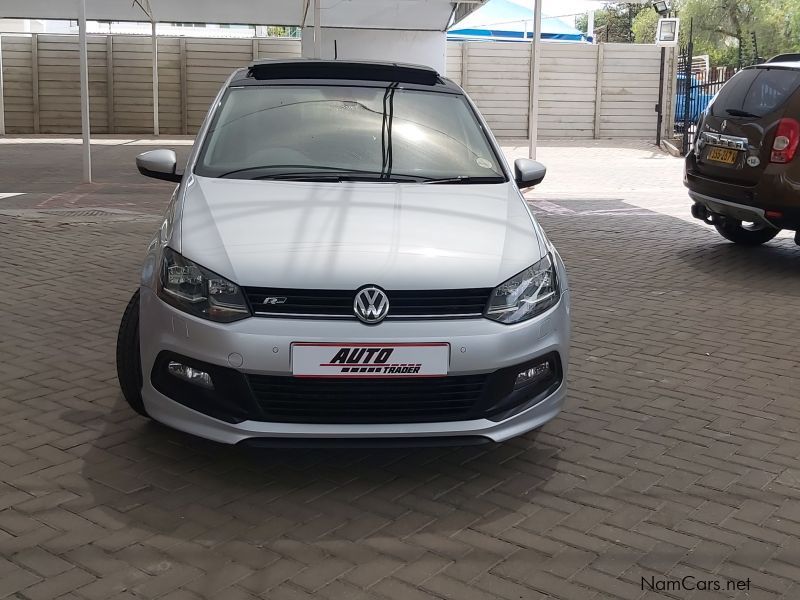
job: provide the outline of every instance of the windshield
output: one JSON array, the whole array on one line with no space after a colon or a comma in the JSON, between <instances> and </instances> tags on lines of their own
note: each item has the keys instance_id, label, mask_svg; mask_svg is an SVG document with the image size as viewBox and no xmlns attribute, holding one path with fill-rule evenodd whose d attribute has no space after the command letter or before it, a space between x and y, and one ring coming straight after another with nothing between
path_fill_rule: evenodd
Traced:
<instances>
[{"instance_id":1,"label":"windshield","mask_svg":"<svg viewBox=\"0 0 800 600\"><path fill-rule=\"evenodd\" d=\"M195 172L200 176L257 179L281 178L323 180L327 178L368 179L394 181L432 181L441 180L470 183L505 182L505 177L485 133L465 98L454 94L402 89L393 84L386 87L274 85L231 88L226 92L197 161Z\"/></svg>"},{"instance_id":2,"label":"windshield","mask_svg":"<svg viewBox=\"0 0 800 600\"><path fill-rule=\"evenodd\" d=\"M797 88L800 83L800 73L794 70L782 69L757 68L743 70L736 74L720 91L711 108L711 115L724 118L731 116L745 116L762 117L782 107Z\"/></svg>"}]
</instances>

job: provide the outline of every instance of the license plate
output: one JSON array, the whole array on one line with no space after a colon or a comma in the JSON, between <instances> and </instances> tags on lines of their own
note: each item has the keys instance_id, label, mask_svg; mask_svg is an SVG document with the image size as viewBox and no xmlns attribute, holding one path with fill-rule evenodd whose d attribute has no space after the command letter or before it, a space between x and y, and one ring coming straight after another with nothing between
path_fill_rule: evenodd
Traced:
<instances>
[{"instance_id":1,"label":"license plate","mask_svg":"<svg viewBox=\"0 0 800 600\"><path fill-rule=\"evenodd\" d=\"M447 375L449 360L449 343L428 343L410 344L392 343L342 343L307 343L299 342L292 344L292 372L295 377L358 378L434 377Z\"/></svg>"},{"instance_id":2,"label":"license plate","mask_svg":"<svg viewBox=\"0 0 800 600\"><path fill-rule=\"evenodd\" d=\"M708 160L727 164L734 164L737 158L738 152L734 150L722 148L712 147L709 151L707 158Z\"/></svg>"}]
</instances>

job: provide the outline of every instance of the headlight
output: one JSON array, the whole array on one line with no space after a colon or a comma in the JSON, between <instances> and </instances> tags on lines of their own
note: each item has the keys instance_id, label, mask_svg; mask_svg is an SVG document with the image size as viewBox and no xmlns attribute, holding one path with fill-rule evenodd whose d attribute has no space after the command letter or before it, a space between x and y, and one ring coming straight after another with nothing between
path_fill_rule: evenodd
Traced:
<instances>
[{"instance_id":1,"label":"headlight","mask_svg":"<svg viewBox=\"0 0 800 600\"><path fill-rule=\"evenodd\" d=\"M251 316L243 294L237 285L222 277L187 259L170 248L164 247L158 290L158 294L161 299L181 310L196 316L218 322L231 322Z\"/></svg>"},{"instance_id":2,"label":"headlight","mask_svg":"<svg viewBox=\"0 0 800 600\"><path fill-rule=\"evenodd\" d=\"M503 283L494 289L491 295L484 314L488 318L507 324L511 324L526 320L542 313L559 302L560 293L554 264L551 256L547 255L537 263Z\"/></svg>"}]
</instances>

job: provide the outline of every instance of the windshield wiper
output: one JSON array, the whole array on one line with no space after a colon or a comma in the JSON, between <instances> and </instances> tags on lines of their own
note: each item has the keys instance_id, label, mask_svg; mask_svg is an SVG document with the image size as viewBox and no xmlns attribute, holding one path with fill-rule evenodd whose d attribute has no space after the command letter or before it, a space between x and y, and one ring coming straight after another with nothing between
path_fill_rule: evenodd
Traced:
<instances>
[{"instance_id":1,"label":"windshield wiper","mask_svg":"<svg viewBox=\"0 0 800 600\"><path fill-rule=\"evenodd\" d=\"M267 165L247 167L233 170L217 175L219 179L254 171L279 171L274 175L283 176L290 176L296 174L308 175L309 173L325 177L329 172L338 175L343 175L358 174L378 177L382 174L374 171L354 169L350 169L339 167L319 165L302 165L283 164L279 165ZM274 177L270 174L264 174L266 175L253 177L253 179L269 179ZM294 168L297 171L287 171Z\"/></svg>"},{"instance_id":2,"label":"windshield wiper","mask_svg":"<svg viewBox=\"0 0 800 600\"><path fill-rule=\"evenodd\" d=\"M503 177L497 176L456 176L458 177L440 178L430 178L423 181L426 184L472 184L495 183L500 183L505 181Z\"/></svg>"},{"instance_id":3,"label":"windshield wiper","mask_svg":"<svg viewBox=\"0 0 800 600\"><path fill-rule=\"evenodd\" d=\"M382 177L380 173L374 172L352 173L345 171L339 173L302 172L284 173L279 173L254 177L255 180L275 180L294 181L327 182L366 181L366 182L395 183L420 182L421 178L413 176L399 175L392 175L390 178Z\"/></svg>"},{"instance_id":4,"label":"windshield wiper","mask_svg":"<svg viewBox=\"0 0 800 600\"><path fill-rule=\"evenodd\" d=\"M755 114L750 112L734 108L726 108L725 110L729 115L737 117L754 118L760 118L760 115Z\"/></svg>"}]
</instances>

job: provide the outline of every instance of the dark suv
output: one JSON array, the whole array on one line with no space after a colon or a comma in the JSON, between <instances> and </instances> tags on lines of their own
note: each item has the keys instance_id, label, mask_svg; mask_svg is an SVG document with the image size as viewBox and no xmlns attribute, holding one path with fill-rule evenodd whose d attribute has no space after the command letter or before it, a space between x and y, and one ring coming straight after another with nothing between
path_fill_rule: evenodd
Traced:
<instances>
[{"instance_id":1,"label":"dark suv","mask_svg":"<svg viewBox=\"0 0 800 600\"><path fill-rule=\"evenodd\" d=\"M695 142L686 158L684 182L694 203L692 215L713 225L722 236L738 244L757 245L771 240L783 229L796 230L795 241L800 244L800 163L797 157L800 140L800 61L778 60L743 69L727 82L700 117Z\"/></svg>"}]
</instances>

